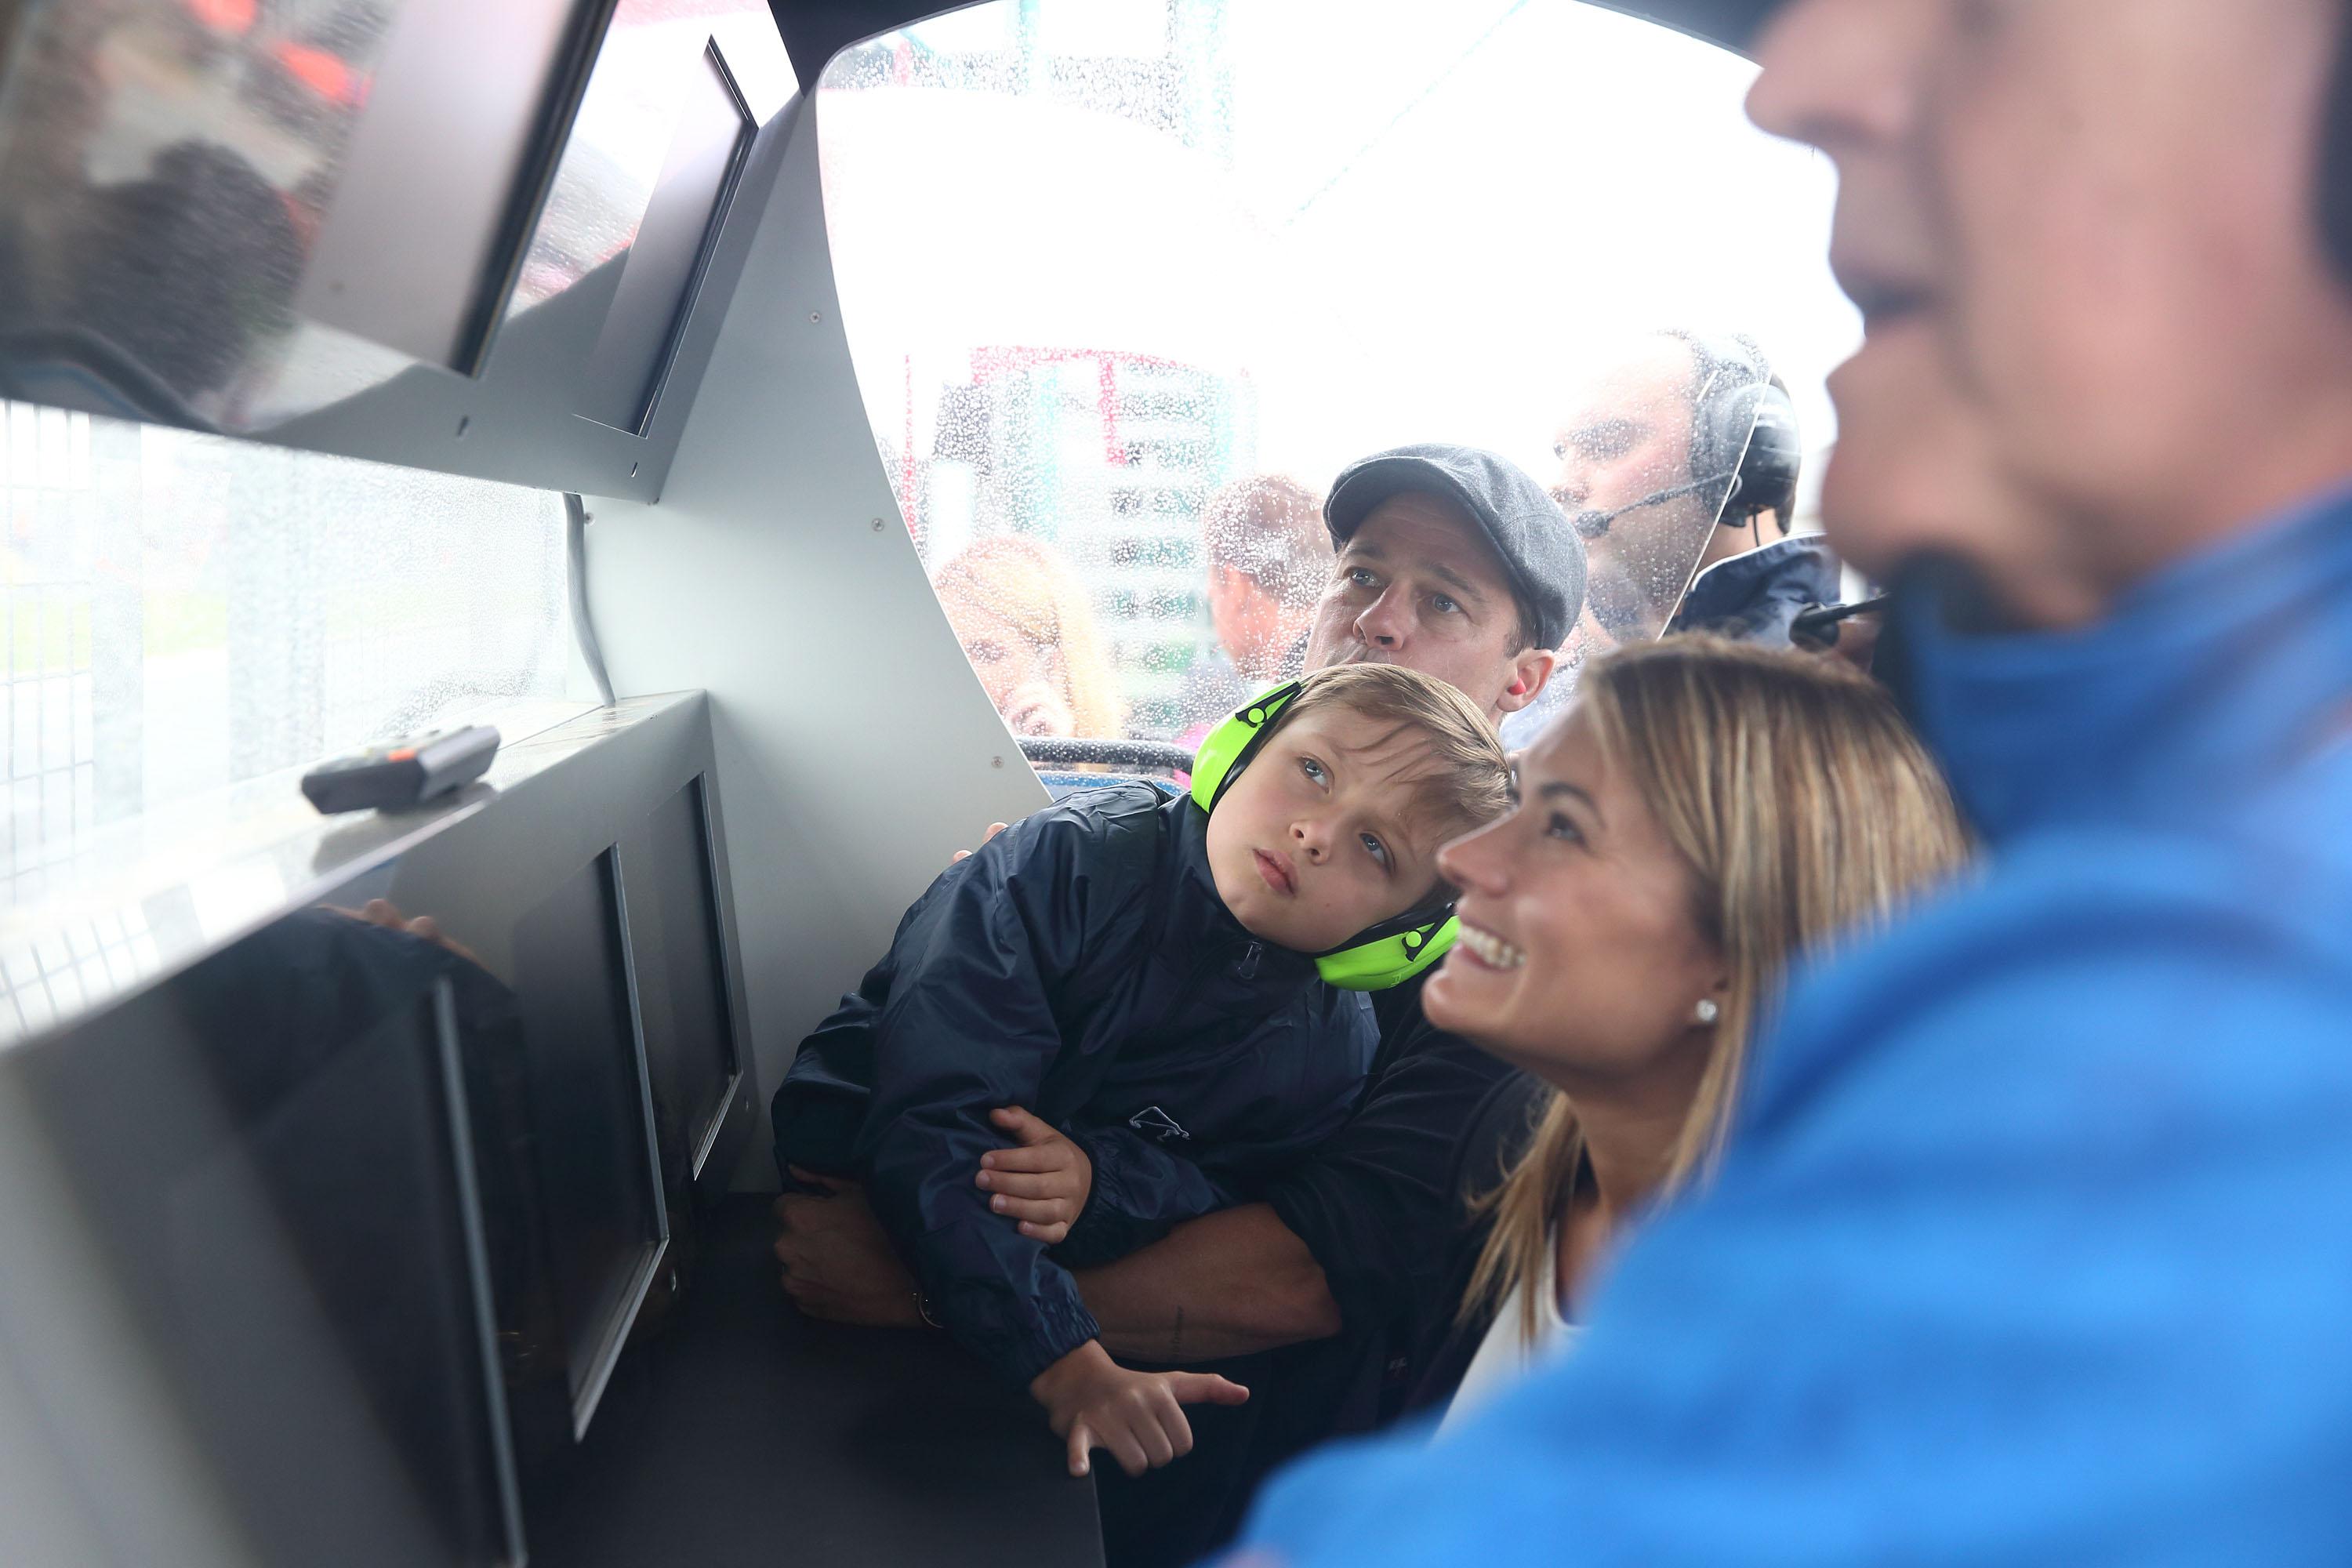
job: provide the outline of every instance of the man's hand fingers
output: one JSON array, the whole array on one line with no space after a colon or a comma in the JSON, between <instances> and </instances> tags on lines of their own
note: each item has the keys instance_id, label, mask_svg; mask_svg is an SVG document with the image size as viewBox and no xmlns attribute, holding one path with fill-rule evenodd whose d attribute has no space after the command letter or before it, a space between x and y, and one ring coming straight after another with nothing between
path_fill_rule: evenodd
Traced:
<instances>
[{"instance_id":1,"label":"man's hand fingers","mask_svg":"<svg viewBox=\"0 0 2352 1568\"><path fill-rule=\"evenodd\" d=\"M793 1178L805 1184L818 1186L829 1194L839 1194L857 1190L858 1184L853 1180L823 1174L793 1165L786 1167ZM786 1194L786 1199L801 1194Z\"/></svg>"},{"instance_id":2,"label":"man's hand fingers","mask_svg":"<svg viewBox=\"0 0 2352 1568\"><path fill-rule=\"evenodd\" d=\"M1074 1422L1066 1436L1066 1450L1069 1473L1074 1477L1085 1477L1090 1471L1090 1452L1094 1445L1094 1438L1087 1423L1083 1419Z\"/></svg>"},{"instance_id":3,"label":"man's hand fingers","mask_svg":"<svg viewBox=\"0 0 2352 1568\"><path fill-rule=\"evenodd\" d=\"M1064 1171L1073 1168L1072 1146L1066 1140L1056 1137L1051 1142L991 1151L982 1156L982 1170L1034 1173Z\"/></svg>"},{"instance_id":4,"label":"man's hand fingers","mask_svg":"<svg viewBox=\"0 0 2352 1568\"><path fill-rule=\"evenodd\" d=\"M1168 1374L1171 1391L1181 1404L1210 1404L1236 1405L1245 1403L1250 1396L1247 1388L1215 1374L1180 1373Z\"/></svg>"},{"instance_id":5,"label":"man's hand fingers","mask_svg":"<svg viewBox=\"0 0 2352 1568\"><path fill-rule=\"evenodd\" d=\"M1016 1227L1022 1235L1047 1246L1056 1246L1066 1238L1071 1226L1066 1223L1041 1225L1034 1222L1023 1221Z\"/></svg>"},{"instance_id":6,"label":"man's hand fingers","mask_svg":"<svg viewBox=\"0 0 2352 1568\"><path fill-rule=\"evenodd\" d=\"M1033 1146L1055 1142L1062 1136L1053 1126L1038 1119L1021 1107L1008 1106L991 1111L991 1119L998 1127L1017 1139L1021 1144Z\"/></svg>"},{"instance_id":7,"label":"man's hand fingers","mask_svg":"<svg viewBox=\"0 0 2352 1568\"><path fill-rule=\"evenodd\" d=\"M994 822L990 825L982 839L983 844L1006 830L1008 825L1003 822Z\"/></svg>"}]
</instances>

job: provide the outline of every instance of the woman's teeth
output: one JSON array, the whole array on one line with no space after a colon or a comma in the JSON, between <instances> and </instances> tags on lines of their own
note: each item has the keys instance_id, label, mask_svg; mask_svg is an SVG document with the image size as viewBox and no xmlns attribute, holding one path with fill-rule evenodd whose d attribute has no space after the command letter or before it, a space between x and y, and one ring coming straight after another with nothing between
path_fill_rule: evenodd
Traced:
<instances>
[{"instance_id":1,"label":"woman's teeth","mask_svg":"<svg viewBox=\"0 0 2352 1568\"><path fill-rule=\"evenodd\" d=\"M1500 970L1515 970L1524 965L1527 956L1522 951L1491 932L1476 927L1464 926L1459 939L1464 946L1488 966Z\"/></svg>"}]
</instances>

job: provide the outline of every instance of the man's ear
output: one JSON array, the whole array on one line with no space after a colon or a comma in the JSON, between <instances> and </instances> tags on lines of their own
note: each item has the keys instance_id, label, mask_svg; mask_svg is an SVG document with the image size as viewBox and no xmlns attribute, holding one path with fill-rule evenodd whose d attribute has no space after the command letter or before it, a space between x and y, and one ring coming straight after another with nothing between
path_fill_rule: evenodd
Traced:
<instances>
[{"instance_id":1,"label":"man's ear","mask_svg":"<svg viewBox=\"0 0 2352 1568\"><path fill-rule=\"evenodd\" d=\"M1537 700L1556 668L1559 656L1552 649L1528 648L1515 657L1510 679L1496 700L1496 707L1506 714L1524 710Z\"/></svg>"}]
</instances>

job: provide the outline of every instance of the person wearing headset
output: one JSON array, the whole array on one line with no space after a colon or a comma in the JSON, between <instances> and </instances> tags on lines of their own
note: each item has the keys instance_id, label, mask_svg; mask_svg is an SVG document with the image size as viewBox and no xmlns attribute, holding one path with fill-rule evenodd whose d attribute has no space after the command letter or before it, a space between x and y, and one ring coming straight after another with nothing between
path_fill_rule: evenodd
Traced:
<instances>
[{"instance_id":1,"label":"person wearing headset","mask_svg":"<svg viewBox=\"0 0 2352 1568\"><path fill-rule=\"evenodd\" d=\"M1560 465L1549 490L1584 542L1589 566L1586 612L1559 654L1567 677L1551 683L1541 701L1507 720L1504 739L1516 750L1530 745L1573 697L1575 667L1591 654L1672 631L1707 630L1738 640L1787 647L1796 615L1838 596L1840 565L1818 535L1790 536L1801 450L1793 403L1759 347L1750 339L1667 329L1651 333L1590 377L1557 423L1553 449Z\"/></svg>"},{"instance_id":2,"label":"person wearing headset","mask_svg":"<svg viewBox=\"0 0 2352 1568\"><path fill-rule=\"evenodd\" d=\"M1185 1221L1247 1200L1268 1175L1332 1133L1349 1114L1373 1057L1377 1026L1365 994L1415 977L1444 953L1455 931L1434 863L1439 846L1503 813L1509 766L1486 715L1452 686L1409 669L1371 663L1326 669L1261 696L1209 735L1183 797L1136 782L1081 792L1025 820L950 868L907 913L887 954L799 1049L772 1104L777 1159L789 1183L855 1179L917 1275L919 1311L1044 1405L1077 1475L1100 1446L1132 1477L1192 1450L1183 1403L1239 1404L1247 1390L1213 1373L1134 1371L1113 1363L1069 1271L1124 1257Z\"/></svg>"},{"instance_id":3,"label":"person wearing headset","mask_svg":"<svg viewBox=\"0 0 2352 1568\"><path fill-rule=\"evenodd\" d=\"M1236 1561L1258 1568L1678 1563L2326 1564L2352 1561L2352 1342L2343 1322L2352 1284L2352 5L2344 0L1748 0L1759 23L1752 118L1824 151L1840 174L1832 265L1864 316L1865 344L1832 379L1844 433L1823 489L1828 531L1856 566L1893 585L1901 695L1984 847L1981 871L1888 931L1816 963L1757 1044L1757 1071L1717 1185L1659 1216L1615 1260L1573 1359L1522 1385L1435 1448L1373 1445L1315 1458L1268 1488Z\"/></svg>"}]
</instances>

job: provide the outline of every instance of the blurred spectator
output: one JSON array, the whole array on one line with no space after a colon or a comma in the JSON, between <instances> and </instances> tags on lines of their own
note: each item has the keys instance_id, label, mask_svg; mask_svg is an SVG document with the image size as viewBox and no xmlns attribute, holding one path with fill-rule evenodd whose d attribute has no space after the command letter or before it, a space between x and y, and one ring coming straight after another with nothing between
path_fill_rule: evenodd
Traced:
<instances>
[{"instance_id":1,"label":"blurred spectator","mask_svg":"<svg viewBox=\"0 0 2352 1568\"><path fill-rule=\"evenodd\" d=\"M1269 473L1237 481L1212 496L1202 515L1208 601L1217 642L1186 671L1181 707L1190 726L1180 743L1195 744L1205 729L1261 691L1303 673L1307 639L1317 605L1331 578L1335 558L1318 496L1293 479Z\"/></svg>"},{"instance_id":2,"label":"blurred spectator","mask_svg":"<svg viewBox=\"0 0 2352 1568\"><path fill-rule=\"evenodd\" d=\"M935 575L934 588L961 644L993 703L1015 735L1028 737L1118 737L1122 732L1123 707L1095 616L1080 581L1049 547L1022 536L999 535L978 541L951 560Z\"/></svg>"}]
</instances>

